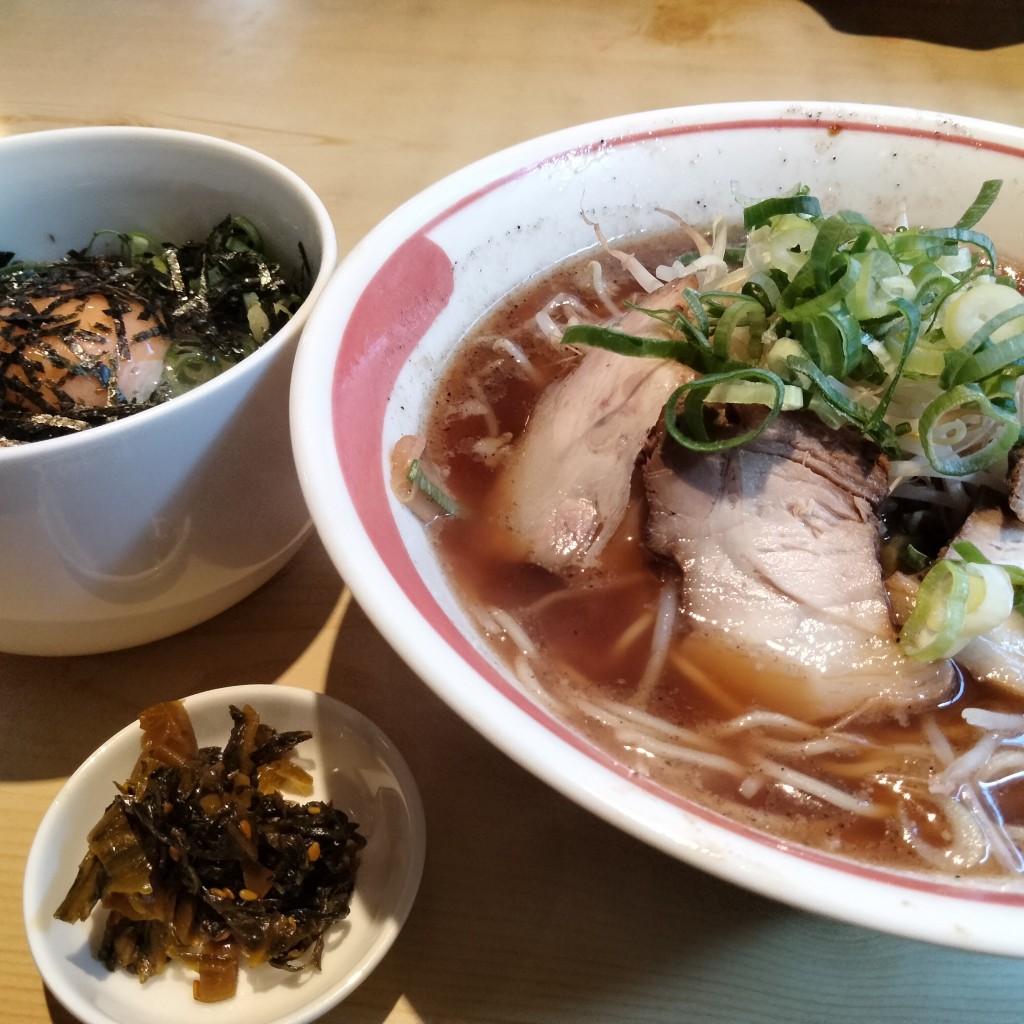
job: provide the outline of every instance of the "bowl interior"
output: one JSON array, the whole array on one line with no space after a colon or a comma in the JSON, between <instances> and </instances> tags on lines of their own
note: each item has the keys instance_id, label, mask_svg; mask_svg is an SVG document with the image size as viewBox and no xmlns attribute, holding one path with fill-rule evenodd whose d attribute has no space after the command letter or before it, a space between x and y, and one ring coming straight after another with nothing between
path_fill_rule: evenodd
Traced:
<instances>
[{"instance_id":1,"label":"bowl interior","mask_svg":"<svg viewBox=\"0 0 1024 1024\"><path fill-rule=\"evenodd\" d=\"M57 260L71 248L83 248L98 230L127 231L141 230L162 240L180 243L204 236L229 213L243 213L257 224L271 248L270 255L294 273L301 269L296 240L303 239L314 274L331 244L304 184L267 157L220 139L169 130L108 127L51 131L9 137L0 144L0 212L3 218L3 246L25 260Z\"/></svg>"},{"instance_id":2,"label":"bowl interior","mask_svg":"<svg viewBox=\"0 0 1024 1024\"><path fill-rule=\"evenodd\" d=\"M340 570L377 625L417 672L461 714L513 757L568 795L649 842L741 884L809 908L899 933L973 948L1024 953L1024 943L999 925L1024 906L1024 893L880 869L785 844L736 824L650 784L570 730L537 694L527 692L482 640L455 595L422 527L389 493L388 455L397 438L422 428L433 387L457 343L480 316L528 278L595 243L585 217L598 222L608 238L632 237L669 226L662 207L699 226L720 215L735 223L745 202L808 185L827 209L853 209L884 225L906 213L913 222L953 224L988 178L1005 180L996 211L978 226L992 234L1003 255L1024 257L1024 131L907 110L793 103L732 105L655 112L588 125L524 144L469 167L417 197L377 228L343 263L310 322L293 379L293 430L304 488L318 529ZM330 382L313 382L326 366L334 368ZM322 443L327 430L333 431L334 450Z\"/></svg>"}]
</instances>

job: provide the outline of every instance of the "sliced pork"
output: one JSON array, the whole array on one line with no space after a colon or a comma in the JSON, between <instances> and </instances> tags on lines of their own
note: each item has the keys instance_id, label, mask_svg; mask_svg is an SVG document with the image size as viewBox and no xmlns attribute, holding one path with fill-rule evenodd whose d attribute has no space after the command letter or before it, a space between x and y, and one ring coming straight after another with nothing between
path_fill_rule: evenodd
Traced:
<instances>
[{"instance_id":1,"label":"sliced pork","mask_svg":"<svg viewBox=\"0 0 1024 1024\"><path fill-rule=\"evenodd\" d=\"M1008 506L1018 520L1024 522L1024 460L1021 456L1019 451L1015 450L1011 455L1009 472L1007 476L1008 496Z\"/></svg>"},{"instance_id":2,"label":"sliced pork","mask_svg":"<svg viewBox=\"0 0 1024 1024\"><path fill-rule=\"evenodd\" d=\"M556 572L593 563L622 520L629 500L632 472L638 456L667 399L679 384L694 377L694 372L676 362L623 356L599 349L590 350L572 373L549 387L540 400L496 490L494 505L518 548L528 560ZM643 337L661 337L667 329L659 320L638 310L630 310L616 324L621 332ZM675 307L690 279L683 279L651 294L644 302L652 310Z\"/></svg>"},{"instance_id":3,"label":"sliced pork","mask_svg":"<svg viewBox=\"0 0 1024 1024\"><path fill-rule=\"evenodd\" d=\"M996 684L1024 697L1024 617L1014 611L1005 622L967 644L956 656L957 661L976 679ZM991 562L1024 568L1024 523L1001 508L994 507L972 511L956 539L973 543Z\"/></svg>"},{"instance_id":4,"label":"sliced pork","mask_svg":"<svg viewBox=\"0 0 1024 1024\"><path fill-rule=\"evenodd\" d=\"M682 610L688 626L679 651L694 672L706 674L743 701L814 721L826 721L867 709L888 712L942 696L953 684L953 668L948 662L922 666L900 652L878 560L877 505L886 492L886 470L882 461L857 438L829 430L814 416L784 413L754 443L710 455L690 453L668 441L657 450L644 471L650 510L648 541L653 550L677 562L683 573Z\"/></svg>"}]
</instances>

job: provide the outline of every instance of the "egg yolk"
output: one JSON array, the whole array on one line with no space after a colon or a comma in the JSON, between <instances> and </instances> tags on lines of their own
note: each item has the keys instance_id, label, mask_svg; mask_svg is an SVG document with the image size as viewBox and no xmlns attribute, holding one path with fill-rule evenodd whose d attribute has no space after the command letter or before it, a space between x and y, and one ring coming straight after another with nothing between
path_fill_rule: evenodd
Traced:
<instances>
[{"instance_id":1,"label":"egg yolk","mask_svg":"<svg viewBox=\"0 0 1024 1024\"><path fill-rule=\"evenodd\" d=\"M39 315L30 327L18 325L19 312L9 307L0 309L0 392L6 404L42 412L60 412L69 400L76 406L103 408L120 402L137 403L148 401L160 380L170 339L160 332L158 322L136 301L114 303L107 297L98 293L61 302L53 298L32 298L31 303ZM119 333L125 342L118 344ZM17 358L9 358L18 349Z\"/></svg>"}]
</instances>

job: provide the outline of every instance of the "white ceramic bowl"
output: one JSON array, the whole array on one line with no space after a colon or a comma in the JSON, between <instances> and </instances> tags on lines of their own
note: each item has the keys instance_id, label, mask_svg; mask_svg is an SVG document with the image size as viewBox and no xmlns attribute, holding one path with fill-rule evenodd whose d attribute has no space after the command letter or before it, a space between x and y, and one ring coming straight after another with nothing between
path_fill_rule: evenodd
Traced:
<instances>
[{"instance_id":1,"label":"white ceramic bowl","mask_svg":"<svg viewBox=\"0 0 1024 1024\"><path fill-rule=\"evenodd\" d=\"M288 429L287 394L294 349L305 318L336 262L336 237L327 211L313 191L290 170L252 150L217 138L159 129L96 126L0 138L0 246L25 259L59 259L71 248L82 248L97 229L140 230L177 243L203 237L230 212L246 215L261 229L271 256L296 273L303 243L313 275L311 292L288 325L249 358L193 392L135 416L78 434L0 450L0 651L27 654L76 654L123 648L173 634L213 616L252 592L286 562L308 531L309 517L294 470Z\"/></svg>"},{"instance_id":2,"label":"white ceramic bowl","mask_svg":"<svg viewBox=\"0 0 1024 1024\"><path fill-rule=\"evenodd\" d=\"M357 711L325 695L285 686L249 685L207 691L184 699L200 744L225 744L231 727L228 705L252 704L264 722L278 730L309 729L314 737L298 747L294 758L314 776L313 799L331 799L354 820L366 838L349 915L327 934L322 970L288 974L269 967L242 970L237 993L231 1000L205 1005L192 1000L191 974L176 964L143 985L128 972L109 972L90 952L102 931L102 912L96 911L88 921L71 926L52 917L71 883L86 848L86 836L115 795L114 782L127 778L139 754L139 724L128 725L101 747L70 778L42 820L29 855L24 884L24 916L31 951L48 989L84 1024L174 1024L187 1020L214 1020L221 1024L300 1024L320 1017L363 982L389 949L411 910L422 874L425 846L424 813L416 784L402 756L382 732Z\"/></svg>"},{"instance_id":3,"label":"white ceramic bowl","mask_svg":"<svg viewBox=\"0 0 1024 1024\"><path fill-rule=\"evenodd\" d=\"M740 213L735 191L750 198L780 193L801 182L831 207L858 210L881 222L896 218L905 199L915 216L934 224L953 223L975 196L982 179L1004 178L997 215L984 222L1005 255L1024 257L1024 130L912 110L797 102L707 106L652 112L576 127L514 147L457 172L407 203L373 230L339 267L312 316L298 352L292 388L292 424L300 476L317 527L335 563L365 610L393 646L442 698L510 756L574 800L664 851L741 885L809 909L895 933L978 950L1024 955L1024 887L966 883L878 868L787 844L721 817L658 787L594 747L526 693L482 640L457 602L421 525L390 495L388 453L398 437L421 429L434 383L462 335L486 310L531 275L594 243L581 211L598 220L608 238L666 225L655 207L666 207L698 225L720 212Z\"/></svg>"}]
</instances>

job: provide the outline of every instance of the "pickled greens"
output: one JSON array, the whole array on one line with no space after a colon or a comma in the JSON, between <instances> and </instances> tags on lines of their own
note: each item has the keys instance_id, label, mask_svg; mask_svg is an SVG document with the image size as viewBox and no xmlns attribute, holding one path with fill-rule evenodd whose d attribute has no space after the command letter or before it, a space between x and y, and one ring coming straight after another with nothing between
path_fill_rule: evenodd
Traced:
<instances>
[{"instance_id":1,"label":"pickled greens","mask_svg":"<svg viewBox=\"0 0 1024 1024\"><path fill-rule=\"evenodd\" d=\"M192 993L197 1001L214 1002L234 995L240 966L265 964L288 971L320 968L326 934L331 925L347 916L364 838L353 821L329 801L292 802L282 795L279 784L309 792L309 774L287 758L293 749L312 735L305 731L279 733L261 721L253 707L229 707L233 725L225 746L199 747L186 710L179 701L149 707L140 716L142 750L134 769L87 838L87 849L76 878L54 916L69 923L87 920L98 906L108 912L97 956L110 970L125 969L144 982L175 960L196 973Z\"/></svg>"}]
</instances>

